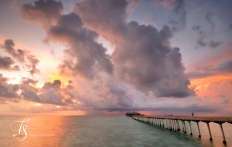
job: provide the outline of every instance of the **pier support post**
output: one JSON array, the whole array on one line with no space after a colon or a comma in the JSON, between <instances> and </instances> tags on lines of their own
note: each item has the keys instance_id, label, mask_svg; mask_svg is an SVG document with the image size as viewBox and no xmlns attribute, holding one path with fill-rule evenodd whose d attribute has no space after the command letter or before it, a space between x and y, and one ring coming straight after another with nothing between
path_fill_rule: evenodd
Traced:
<instances>
[{"instance_id":1,"label":"pier support post","mask_svg":"<svg viewBox=\"0 0 232 147\"><path fill-rule=\"evenodd\" d=\"M164 118L164 128L167 128L166 118L165 120Z\"/></svg>"},{"instance_id":2,"label":"pier support post","mask_svg":"<svg viewBox=\"0 0 232 147\"><path fill-rule=\"evenodd\" d=\"M220 124L219 124L221 129L223 141L224 144L226 144L226 141L223 129L221 122Z\"/></svg>"},{"instance_id":3,"label":"pier support post","mask_svg":"<svg viewBox=\"0 0 232 147\"><path fill-rule=\"evenodd\" d=\"M198 130L199 136L200 139L201 137L200 128L199 127L199 123L197 122L196 121Z\"/></svg>"},{"instance_id":4,"label":"pier support post","mask_svg":"<svg viewBox=\"0 0 232 147\"><path fill-rule=\"evenodd\" d=\"M210 140L212 140L212 136L209 124L209 122L206 122L207 126L209 132Z\"/></svg>"},{"instance_id":5,"label":"pier support post","mask_svg":"<svg viewBox=\"0 0 232 147\"><path fill-rule=\"evenodd\" d=\"M171 130L172 130L171 118L170 120L169 118L168 123L169 121L169 125L168 129Z\"/></svg>"},{"instance_id":6,"label":"pier support post","mask_svg":"<svg viewBox=\"0 0 232 147\"><path fill-rule=\"evenodd\" d=\"M167 119L165 119L165 126L166 130L168 127L167 123Z\"/></svg>"},{"instance_id":7,"label":"pier support post","mask_svg":"<svg viewBox=\"0 0 232 147\"><path fill-rule=\"evenodd\" d=\"M173 130L176 131L176 123L174 119L173 122Z\"/></svg>"},{"instance_id":8,"label":"pier support post","mask_svg":"<svg viewBox=\"0 0 232 147\"><path fill-rule=\"evenodd\" d=\"M183 120L182 123L183 133L186 133L184 122Z\"/></svg>"},{"instance_id":9,"label":"pier support post","mask_svg":"<svg viewBox=\"0 0 232 147\"><path fill-rule=\"evenodd\" d=\"M183 121L184 125L184 131L185 129L184 133L187 133L186 124L185 126L185 121Z\"/></svg>"},{"instance_id":10,"label":"pier support post","mask_svg":"<svg viewBox=\"0 0 232 147\"><path fill-rule=\"evenodd\" d=\"M188 121L189 123L190 135L192 135L192 130L190 121Z\"/></svg>"},{"instance_id":11,"label":"pier support post","mask_svg":"<svg viewBox=\"0 0 232 147\"><path fill-rule=\"evenodd\" d=\"M177 130L180 131L179 120L175 120L177 121Z\"/></svg>"},{"instance_id":12,"label":"pier support post","mask_svg":"<svg viewBox=\"0 0 232 147\"><path fill-rule=\"evenodd\" d=\"M172 119L170 119L170 130L172 130Z\"/></svg>"},{"instance_id":13,"label":"pier support post","mask_svg":"<svg viewBox=\"0 0 232 147\"><path fill-rule=\"evenodd\" d=\"M174 120L172 120L172 127L173 131L175 131L174 122Z\"/></svg>"}]
</instances>

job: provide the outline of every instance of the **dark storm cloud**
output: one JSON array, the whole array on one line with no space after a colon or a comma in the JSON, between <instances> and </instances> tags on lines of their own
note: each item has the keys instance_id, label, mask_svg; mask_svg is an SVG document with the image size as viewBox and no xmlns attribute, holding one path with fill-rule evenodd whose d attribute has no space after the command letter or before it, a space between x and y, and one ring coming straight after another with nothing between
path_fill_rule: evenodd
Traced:
<instances>
[{"instance_id":1,"label":"dark storm cloud","mask_svg":"<svg viewBox=\"0 0 232 147\"><path fill-rule=\"evenodd\" d=\"M40 73L39 68L38 70L36 66L38 65L39 61L36 57L36 56L31 54L29 51L21 49L15 49L15 44L13 40L11 39L6 39L1 47L10 55L15 59L24 65L23 66L21 69L23 68L27 68L25 69L28 70L31 75L38 74ZM12 68L18 70L19 70L20 67L17 65L16 65ZM8 59L8 63L10 60L11 59Z\"/></svg>"},{"instance_id":2,"label":"dark storm cloud","mask_svg":"<svg viewBox=\"0 0 232 147\"><path fill-rule=\"evenodd\" d=\"M181 62L181 55L178 48L171 49L169 42L169 38L172 36L169 27L165 26L160 32L155 27L151 26L140 25L136 22L126 23L125 19L126 17L126 8L128 4L127 2L122 0L117 2L113 1L90 1L86 0L77 4L75 10L75 11L82 19L86 27L94 30L116 46L115 47L112 57L115 67L115 73L121 80L130 84L139 90L146 92L152 91L157 97L185 97L191 94L191 90L188 89L189 81L184 73L185 69ZM180 13L183 1L178 1L175 11ZM102 5L103 2L106 5ZM103 16L105 17L98 17Z\"/></svg>"},{"instance_id":3,"label":"dark storm cloud","mask_svg":"<svg viewBox=\"0 0 232 147\"><path fill-rule=\"evenodd\" d=\"M176 106L166 107L154 107L138 108L134 107L130 108L118 108L104 109L102 110L114 111L156 111L173 112L212 112L210 113L215 112L217 112L222 109L221 108L217 106L199 106L195 104L191 104L193 105L189 105L185 107ZM101 110L103 109L99 109Z\"/></svg>"},{"instance_id":4,"label":"dark storm cloud","mask_svg":"<svg viewBox=\"0 0 232 147\"><path fill-rule=\"evenodd\" d=\"M126 31L126 25L125 27L126 17L126 10L128 5L129 5L127 1L125 0L119 0L115 1L111 0L106 1L102 0L90 1L86 0L79 3L77 3L75 7L74 12L78 14L84 22L86 27L99 33L102 33L99 35L101 35L108 40L112 41L112 43L117 42L118 38L123 37L122 39L124 39L124 37L120 34Z\"/></svg>"},{"instance_id":5,"label":"dark storm cloud","mask_svg":"<svg viewBox=\"0 0 232 147\"><path fill-rule=\"evenodd\" d=\"M17 65L13 65L15 64L14 60L9 57L1 56L0 54L0 69L9 70L19 70L19 66Z\"/></svg>"},{"instance_id":6,"label":"dark storm cloud","mask_svg":"<svg viewBox=\"0 0 232 147\"><path fill-rule=\"evenodd\" d=\"M43 26L46 27L50 26L50 24L56 22L56 21L60 16L63 11L63 4L60 2L59 2L52 0L38 0L33 3L35 4L30 3L26 3L21 6L20 12L21 16L24 20L32 22Z\"/></svg>"},{"instance_id":7,"label":"dark storm cloud","mask_svg":"<svg viewBox=\"0 0 232 147\"><path fill-rule=\"evenodd\" d=\"M59 66L61 70L62 71L66 70L70 70L74 74L78 74L84 77L92 79L99 71L104 71L110 74L114 73L113 72L113 64L111 63L110 56L106 54L106 49L100 44L95 41L99 35L95 32L87 29L83 27L83 25L82 21L78 15L74 13L71 13L66 15L62 15L58 20L57 25L51 27L48 32L48 39L56 41L58 41L66 43L70 46L70 49L65 51L71 56L77 60L75 62L71 61L64 61L64 64L63 64Z\"/></svg>"},{"instance_id":8,"label":"dark storm cloud","mask_svg":"<svg viewBox=\"0 0 232 147\"><path fill-rule=\"evenodd\" d=\"M184 73L185 69L182 63L182 59L179 48L172 48L168 40L173 36L168 26L164 26L161 30L157 30L154 26L148 25L141 25L134 21L127 23L126 18L126 10L132 1L120 0L97 0L95 1L85 0L75 5L75 13L63 14L55 8L46 3L42 3L52 11L57 13L51 16L53 20L49 21L48 16L43 16L49 12L35 5L27 6L25 3L22 7L21 14L26 21L30 21L45 27L47 35L46 41L62 42L69 47L65 52L68 56L59 67L61 72L84 77L87 84L91 88L85 94L73 93L74 89L72 83L64 88L61 87L60 81L49 82L44 84L43 88L39 89L32 84L25 84L22 88L22 94L24 99L41 103L45 103L61 105L67 105L72 104L73 107L78 108L78 105L74 105L74 100L78 100L84 107L93 108L130 108L134 106L134 100L138 93L134 88L147 94L152 93L158 97L186 97L194 93L187 87L190 83L187 77ZM95 41L101 36L111 43L115 48L112 56L106 55L106 49L100 44ZM183 20L183 10L184 4L182 0L175 3L175 13ZM93 83L97 83L98 77L103 79L96 87L92 86ZM37 20L27 18L33 18L38 11L40 16ZM114 82L105 80L107 76L111 77L115 80ZM104 76L100 75L104 72Z\"/></svg>"},{"instance_id":9,"label":"dark storm cloud","mask_svg":"<svg viewBox=\"0 0 232 147\"><path fill-rule=\"evenodd\" d=\"M209 66L199 67L193 72L189 72L188 75L190 78L202 78L215 75L222 74L232 73L232 60L225 60L223 61L214 67L215 66Z\"/></svg>"},{"instance_id":10,"label":"dark storm cloud","mask_svg":"<svg viewBox=\"0 0 232 147\"><path fill-rule=\"evenodd\" d=\"M41 1L35 1L35 5L29 4L23 4L21 8L21 14L23 19L28 21L35 22L43 27L45 26L47 31L47 36L46 41L56 41L64 43L68 45L70 49L66 50L66 53L70 56L69 60L65 60L64 63L59 66L61 72L71 73L73 75L77 74L83 77L91 79L99 72L97 71L103 71L112 74L113 72L113 65L111 62L110 58L106 53L106 49L100 44L96 42L98 35L96 32L86 29L83 25L81 18L76 13L72 13L65 15L61 15L62 9L63 11L63 6L61 2L57 2L52 0L48 1L44 1L40 0ZM115 1L114 4L118 4L121 2ZM35 19L29 19L31 18L37 18Z\"/></svg>"}]
</instances>

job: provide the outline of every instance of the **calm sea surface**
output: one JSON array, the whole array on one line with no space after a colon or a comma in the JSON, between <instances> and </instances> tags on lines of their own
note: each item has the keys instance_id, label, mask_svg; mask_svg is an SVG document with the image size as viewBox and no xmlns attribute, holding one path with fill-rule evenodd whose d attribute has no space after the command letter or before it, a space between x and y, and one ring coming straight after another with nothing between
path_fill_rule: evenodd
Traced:
<instances>
[{"instance_id":1,"label":"calm sea surface","mask_svg":"<svg viewBox=\"0 0 232 147\"><path fill-rule=\"evenodd\" d=\"M210 123L213 139L214 140L210 142L206 123L200 123L200 128L202 136L200 140L198 137L196 124L192 121L193 136L188 135L189 133L189 129L187 135L180 132L174 132L169 130L131 119L131 118L123 116L22 116L0 116L0 147L205 147L232 147L232 124L223 124L227 142L227 146L222 143L222 135L218 124ZM20 135L14 137L13 134L17 135L17 130L21 127ZM14 121L21 121L27 119L31 119L27 122L22 123ZM186 126L188 130L188 125L186 122ZM27 136L25 138L25 132Z\"/></svg>"}]
</instances>

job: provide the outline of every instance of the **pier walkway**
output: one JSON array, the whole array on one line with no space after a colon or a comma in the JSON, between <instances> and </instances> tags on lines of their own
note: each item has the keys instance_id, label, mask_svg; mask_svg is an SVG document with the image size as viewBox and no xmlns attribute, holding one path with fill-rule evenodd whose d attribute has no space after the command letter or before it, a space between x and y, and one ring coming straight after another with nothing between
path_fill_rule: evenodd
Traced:
<instances>
[{"instance_id":1,"label":"pier walkway","mask_svg":"<svg viewBox=\"0 0 232 147\"><path fill-rule=\"evenodd\" d=\"M232 117L207 117L199 116L201 117L195 116L154 116L135 115L132 115L131 117L136 120L137 120L149 123L163 127L170 130L176 131L180 131L180 125L178 124L182 123L183 131L185 133L187 133L186 128L186 123L188 124L190 132L190 135L192 135L192 132L191 121L196 122L198 131L198 136L201 137L201 133L198 122L205 122L207 125L208 130L209 134L209 139L212 140L212 136L210 128L209 123L212 122L219 124L221 131L222 135L223 143L226 144L226 141L224 132L222 124L227 122L228 123L232 124Z\"/></svg>"}]
</instances>

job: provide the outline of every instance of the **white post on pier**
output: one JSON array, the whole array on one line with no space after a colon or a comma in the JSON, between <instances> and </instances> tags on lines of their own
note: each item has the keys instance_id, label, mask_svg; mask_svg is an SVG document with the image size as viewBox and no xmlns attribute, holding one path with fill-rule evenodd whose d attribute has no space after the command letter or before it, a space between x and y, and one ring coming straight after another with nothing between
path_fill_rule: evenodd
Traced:
<instances>
[{"instance_id":1,"label":"white post on pier","mask_svg":"<svg viewBox=\"0 0 232 147\"><path fill-rule=\"evenodd\" d=\"M200 128L199 127L199 123L197 122L196 121L198 130L199 135L199 139L201 137Z\"/></svg>"},{"instance_id":2,"label":"white post on pier","mask_svg":"<svg viewBox=\"0 0 232 147\"><path fill-rule=\"evenodd\" d=\"M175 120L177 121L177 130L180 131L179 120Z\"/></svg>"},{"instance_id":3,"label":"white post on pier","mask_svg":"<svg viewBox=\"0 0 232 147\"><path fill-rule=\"evenodd\" d=\"M183 120L182 122L182 128L183 132L185 132L184 129Z\"/></svg>"},{"instance_id":4,"label":"white post on pier","mask_svg":"<svg viewBox=\"0 0 232 147\"><path fill-rule=\"evenodd\" d=\"M170 130L172 130L172 119L170 119Z\"/></svg>"},{"instance_id":5,"label":"white post on pier","mask_svg":"<svg viewBox=\"0 0 232 147\"><path fill-rule=\"evenodd\" d=\"M212 136L209 124L209 122L206 122L207 126L209 132L210 140L212 140Z\"/></svg>"},{"instance_id":6,"label":"white post on pier","mask_svg":"<svg viewBox=\"0 0 232 147\"><path fill-rule=\"evenodd\" d=\"M223 128L221 123L219 124L221 129L223 141L224 144L226 144L225 134L224 133Z\"/></svg>"},{"instance_id":7,"label":"white post on pier","mask_svg":"<svg viewBox=\"0 0 232 147\"><path fill-rule=\"evenodd\" d=\"M192 135L192 130L190 121L188 121L189 123L190 135Z\"/></svg>"},{"instance_id":8,"label":"white post on pier","mask_svg":"<svg viewBox=\"0 0 232 147\"><path fill-rule=\"evenodd\" d=\"M173 119L172 122L172 128L175 132L175 124Z\"/></svg>"},{"instance_id":9,"label":"white post on pier","mask_svg":"<svg viewBox=\"0 0 232 147\"><path fill-rule=\"evenodd\" d=\"M164 128L166 128L166 119L164 119Z\"/></svg>"},{"instance_id":10,"label":"white post on pier","mask_svg":"<svg viewBox=\"0 0 232 147\"><path fill-rule=\"evenodd\" d=\"M186 125L184 120L184 123L185 133L187 133L187 130Z\"/></svg>"},{"instance_id":11,"label":"white post on pier","mask_svg":"<svg viewBox=\"0 0 232 147\"><path fill-rule=\"evenodd\" d=\"M176 127L175 120L173 120L173 130L176 131Z\"/></svg>"}]
</instances>

